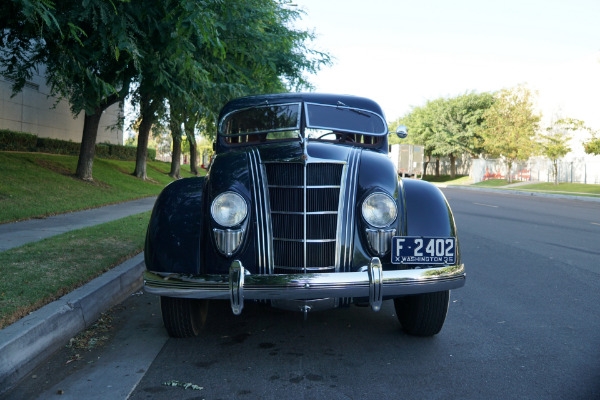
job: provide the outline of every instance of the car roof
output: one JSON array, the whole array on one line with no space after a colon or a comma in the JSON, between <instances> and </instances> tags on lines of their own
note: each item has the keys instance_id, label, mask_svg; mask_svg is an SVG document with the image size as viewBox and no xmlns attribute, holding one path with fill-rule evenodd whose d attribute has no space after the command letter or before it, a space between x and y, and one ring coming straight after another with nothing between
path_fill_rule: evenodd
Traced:
<instances>
[{"instance_id":1,"label":"car roof","mask_svg":"<svg viewBox=\"0 0 600 400\"><path fill-rule=\"evenodd\" d=\"M220 112L219 120L225 115L235 110L261 105L286 103L291 102L309 102L332 105L339 105L340 102L349 107L362 109L374 112L380 115L385 119L382 109L376 102L370 99L362 97L350 95L329 94L317 93L282 93L278 94L269 94L244 97L233 100L227 103Z\"/></svg>"}]
</instances>

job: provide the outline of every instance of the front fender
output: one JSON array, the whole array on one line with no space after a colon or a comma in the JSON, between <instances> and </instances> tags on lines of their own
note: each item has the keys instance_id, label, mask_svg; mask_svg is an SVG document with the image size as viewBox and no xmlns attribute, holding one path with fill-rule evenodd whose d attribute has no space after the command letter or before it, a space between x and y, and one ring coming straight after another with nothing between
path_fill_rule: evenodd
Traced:
<instances>
[{"instance_id":1,"label":"front fender","mask_svg":"<svg viewBox=\"0 0 600 400\"><path fill-rule=\"evenodd\" d=\"M457 240L457 264L461 264L460 250L454 217L447 200L441 190L434 185L425 181L413 179L402 179L399 184L402 194L401 199L403 206L398 208L403 210L402 236L409 236L455 237Z\"/></svg>"},{"instance_id":2,"label":"front fender","mask_svg":"<svg viewBox=\"0 0 600 400\"><path fill-rule=\"evenodd\" d=\"M200 248L203 238L204 201L203 197L206 181L205 177L180 179L166 186L157 199L153 209L147 232L145 246L145 258L146 268L152 271L191 274L198 274L201 266L201 255Z\"/></svg>"}]
</instances>

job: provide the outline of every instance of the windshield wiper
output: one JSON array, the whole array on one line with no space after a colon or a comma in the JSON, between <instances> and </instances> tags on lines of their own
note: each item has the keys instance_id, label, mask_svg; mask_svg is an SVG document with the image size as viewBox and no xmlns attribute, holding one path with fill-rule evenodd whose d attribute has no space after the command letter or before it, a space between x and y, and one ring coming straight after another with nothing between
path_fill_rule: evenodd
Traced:
<instances>
[{"instance_id":1,"label":"windshield wiper","mask_svg":"<svg viewBox=\"0 0 600 400\"><path fill-rule=\"evenodd\" d=\"M341 109L340 106L346 107L343 109L346 109L353 112L366 117L371 118L371 115L358 109L348 107L347 105L340 101L339 102L338 100L336 109Z\"/></svg>"}]
</instances>

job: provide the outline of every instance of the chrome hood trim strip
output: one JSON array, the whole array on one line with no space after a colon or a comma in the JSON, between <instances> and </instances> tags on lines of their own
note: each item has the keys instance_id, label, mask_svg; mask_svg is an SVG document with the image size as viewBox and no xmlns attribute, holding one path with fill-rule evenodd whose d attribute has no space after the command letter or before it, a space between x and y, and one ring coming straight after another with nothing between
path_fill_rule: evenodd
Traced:
<instances>
[{"instance_id":1,"label":"chrome hood trim strip","mask_svg":"<svg viewBox=\"0 0 600 400\"><path fill-rule=\"evenodd\" d=\"M355 148L350 152L342 179L342 188L340 192L340 200L338 212L338 218L336 254L336 272L347 272L351 271L353 250L353 241L355 220L356 198L358 179L358 172L360 161L361 150Z\"/></svg>"},{"instance_id":2,"label":"chrome hood trim strip","mask_svg":"<svg viewBox=\"0 0 600 400\"><path fill-rule=\"evenodd\" d=\"M256 222L257 233L256 237L257 255L257 266L259 274L273 274L272 240L272 233L270 211L270 205L267 186L264 177L266 176L261 161L260 154L257 149L253 149L248 153L249 161L249 166L252 179L252 188Z\"/></svg>"}]
</instances>

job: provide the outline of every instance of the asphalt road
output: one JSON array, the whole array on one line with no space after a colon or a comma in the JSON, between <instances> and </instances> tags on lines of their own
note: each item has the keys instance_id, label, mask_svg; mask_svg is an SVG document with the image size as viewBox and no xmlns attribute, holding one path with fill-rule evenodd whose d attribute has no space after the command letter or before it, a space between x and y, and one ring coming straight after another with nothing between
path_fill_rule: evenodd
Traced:
<instances>
[{"instance_id":1,"label":"asphalt road","mask_svg":"<svg viewBox=\"0 0 600 400\"><path fill-rule=\"evenodd\" d=\"M457 222L462 252L468 275L466 286L452 292L449 313L443 331L433 338L414 338L401 333L391 302L385 302L380 313L357 307L311 314L305 322L301 315L249 303L239 318L232 315L227 304L213 305L203 333L198 339L168 340L161 324L157 297L138 293L111 312L113 323L109 342L90 351L79 351L79 361L72 361L74 351L66 348L26 378L8 398L64 398L203 399L600 399L600 203L445 189ZM163 385L173 381L198 385L203 390Z\"/></svg>"}]
</instances>

